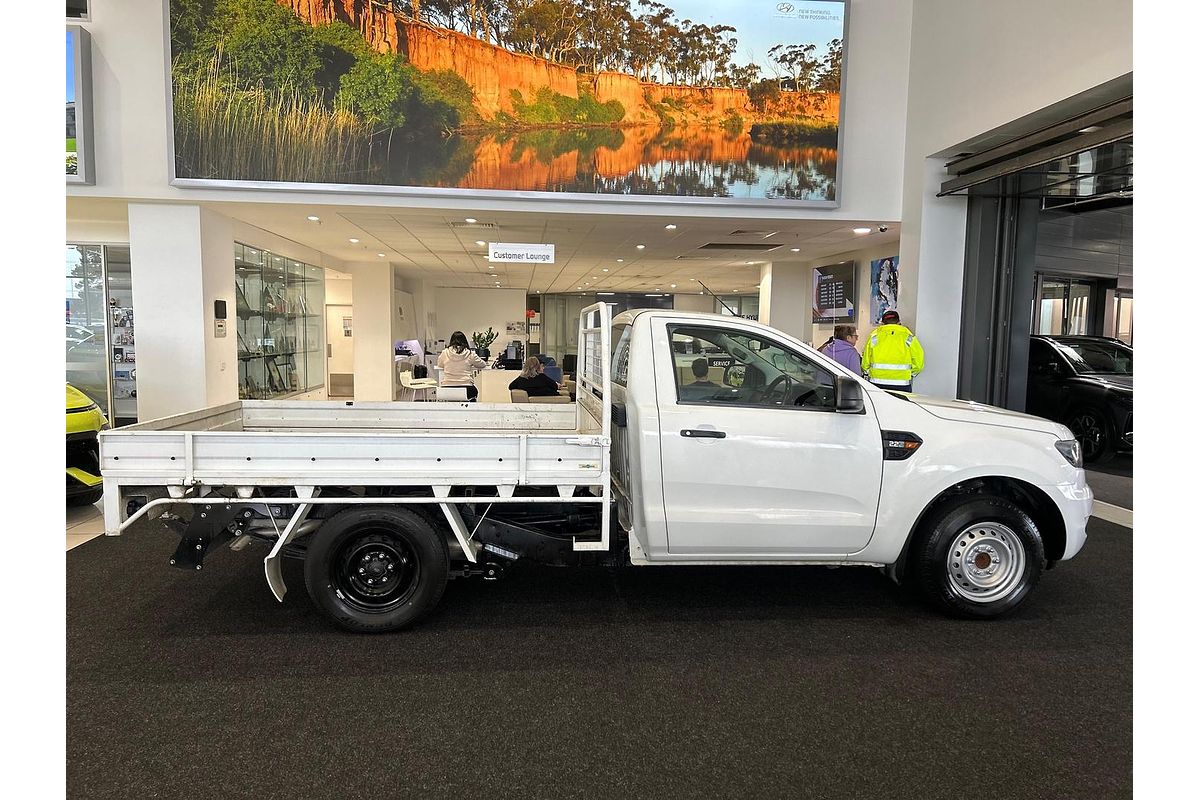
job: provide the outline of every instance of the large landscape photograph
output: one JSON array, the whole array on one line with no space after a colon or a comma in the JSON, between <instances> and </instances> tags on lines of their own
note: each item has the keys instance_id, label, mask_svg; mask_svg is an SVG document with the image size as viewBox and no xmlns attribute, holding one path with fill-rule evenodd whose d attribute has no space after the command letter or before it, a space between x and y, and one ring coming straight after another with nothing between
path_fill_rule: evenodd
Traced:
<instances>
[{"instance_id":1,"label":"large landscape photograph","mask_svg":"<svg viewBox=\"0 0 1200 800\"><path fill-rule=\"evenodd\" d=\"M845 4L839 1L753 2L614 0L170 0L173 105L176 178L186 179L836 202Z\"/></svg>"}]
</instances>

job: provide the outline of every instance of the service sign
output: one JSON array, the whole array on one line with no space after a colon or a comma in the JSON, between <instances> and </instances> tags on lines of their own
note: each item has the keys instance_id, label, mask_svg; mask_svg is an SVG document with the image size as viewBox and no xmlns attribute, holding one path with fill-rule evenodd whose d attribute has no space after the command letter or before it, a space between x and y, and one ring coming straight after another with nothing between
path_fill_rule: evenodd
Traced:
<instances>
[{"instance_id":1,"label":"service sign","mask_svg":"<svg viewBox=\"0 0 1200 800\"><path fill-rule=\"evenodd\" d=\"M493 243L489 243L489 251L488 260L492 263L518 263L553 264L555 259L555 245L551 244Z\"/></svg>"}]
</instances>

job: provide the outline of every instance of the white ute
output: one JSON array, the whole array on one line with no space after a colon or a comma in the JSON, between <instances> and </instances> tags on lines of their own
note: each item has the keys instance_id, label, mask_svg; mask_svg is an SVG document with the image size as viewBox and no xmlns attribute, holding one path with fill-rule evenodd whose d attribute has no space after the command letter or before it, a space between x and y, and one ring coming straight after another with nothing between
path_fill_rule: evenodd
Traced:
<instances>
[{"instance_id":1,"label":"white ute","mask_svg":"<svg viewBox=\"0 0 1200 800\"><path fill-rule=\"evenodd\" d=\"M517 559L556 564L819 564L882 567L897 581L911 583L935 606L955 615L983 618L1006 614L1024 601L1045 570L1081 549L1093 501L1073 435L1059 423L967 402L943 400L880 390L792 337L753 321L715 315L656 310L624 312L611 321L607 305L597 303L581 312L576 405L244 401L100 433L106 533L116 535L147 515L180 535L171 565L200 570L207 552L221 543L266 545L265 573L276 598L284 599L281 557L303 558L306 587L314 603L335 623L352 631L388 631L411 625L437 605L448 579L476 575L494 579Z\"/></svg>"}]
</instances>

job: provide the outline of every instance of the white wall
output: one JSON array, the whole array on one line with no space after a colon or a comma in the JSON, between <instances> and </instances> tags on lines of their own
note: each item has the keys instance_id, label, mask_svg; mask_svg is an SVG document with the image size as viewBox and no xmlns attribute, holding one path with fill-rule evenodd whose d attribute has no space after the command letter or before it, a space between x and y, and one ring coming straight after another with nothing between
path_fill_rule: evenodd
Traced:
<instances>
[{"instance_id":1,"label":"white wall","mask_svg":"<svg viewBox=\"0 0 1200 800\"><path fill-rule=\"evenodd\" d=\"M856 312L855 324L864 342L865 337L875 326L870 317L870 299L871 295L870 274L870 261L899 254L899 242L890 243L841 253L821 259L803 262L806 296L810 301L805 304L807 323L811 329L809 341L820 347L832 334L836 323L812 323L812 268L850 260L856 261L856 294L854 299ZM911 289L906 266L900 262L900 294L901 310Z\"/></svg>"},{"instance_id":2,"label":"white wall","mask_svg":"<svg viewBox=\"0 0 1200 800\"><path fill-rule=\"evenodd\" d=\"M330 305L352 305L353 301L352 289L353 279L349 277L331 278L327 272L325 284L325 304Z\"/></svg>"},{"instance_id":3,"label":"white wall","mask_svg":"<svg viewBox=\"0 0 1200 800\"><path fill-rule=\"evenodd\" d=\"M957 395L957 355L964 253L965 198L935 198L941 179L941 163L929 157L988 131L1132 71L1132 0L919 0L913 5L907 105L899 118L905 119L902 224L900 258L906 286L900 313L921 327L928 360L940 368L928 368L919 391L949 396ZM953 373L939 369L953 359ZM930 342L945 352L929 352Z\"/></svg>"},{"instance_id":4,"label":"white wall","mask_svg":"<svg viewBox=\"0 0 1200 800\"><path fill-rule=\"evenodd\" d=\"M168 64L163 0L128 0L97 5L92 20L80 24L91 32L96 138L96 186L68 186L67 196L111 197L318 204L377 205L381 196L367 191L348 195L314 192L180 188L169 185ZM841 208L835 211L800 209L783 204L770 204L750 215L766 218L823 218L896 220L900 217L904 111L908 80L908 37L914 0L854 0L850 5L849 34L844 68L847 84L842 162ZM730 204L651 199L642 203L614 196L479 198L476 194L453 197L406 194L406 207L553 212L656 214L702 217L729 217Z\"/></svg>"},{"instance_id":5,"label":"white wall","mask_svg":"<svg viewBox=\"0 0 1200 800\"><path fill-rule=\"evenodd\" d=\"M233 245L230 220L194 205L134 204L129 207L129 222L132 288L137 335L138 409L140 419L152 419L237 400L236 320L228 320L226 337L215 338L213 300L225 299L229 310L234 308Z\"/></svg>"},{"instance_id":6,"label":"white wall","mask_svg":"<svg viewBox=\"0 0 1200 800\"><path fill-rule=\"evenodd\" d=\"M416 338L417 334L413 297L412 293L396 290L394 292L392 329L395 340L406 340Z\"/></svg>"},{"instance_id":7,"label":"white wall","mask_svg":"<svg viewBox=\"0 0 1200 800\"><path fill-rule=\"evenodd\" d=\"M506 322L525 321L526 294L523 289L479 289L437 288L434 293L435 297L436 329L435 338L448 340L453 331L460 330L465 333L469 343L473 332L485 332L489 326L499 334L491 349L494 356L498 347L506 346L513 338L526 338L508 336L505 332Z\"/></svg>"}]
</instances>

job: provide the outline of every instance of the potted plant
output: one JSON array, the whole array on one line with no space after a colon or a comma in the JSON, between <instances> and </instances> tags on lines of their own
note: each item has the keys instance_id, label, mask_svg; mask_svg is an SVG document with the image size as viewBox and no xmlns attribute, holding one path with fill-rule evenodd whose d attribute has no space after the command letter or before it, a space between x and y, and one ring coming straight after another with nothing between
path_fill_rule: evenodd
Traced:
<instances>
[{"instance_id":1,"label":"potted plant","mask_svg":"<svg viewBox=\"0 0 1200 800\"><path fill-rule=\"evenodd\" d=\"M486 360L490 358L490 345L498 338L498 333L489 326L486 332L473 332L472 337L472 342L477 355Z\"/></svg>"}]
</instances>

